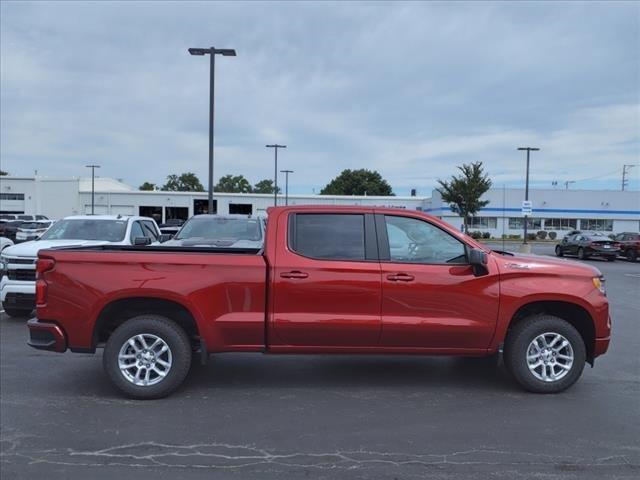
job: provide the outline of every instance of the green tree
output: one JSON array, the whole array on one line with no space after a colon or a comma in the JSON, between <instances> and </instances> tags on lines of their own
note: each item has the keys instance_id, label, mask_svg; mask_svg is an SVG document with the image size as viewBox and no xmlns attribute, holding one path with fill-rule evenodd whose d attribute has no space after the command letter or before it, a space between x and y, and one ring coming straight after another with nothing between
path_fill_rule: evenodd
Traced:
<instances>
[{"instance_id":1,"label":"green tree","mask_svg":"<svg viewBox=\"0 0 640 480\"><path fill-rule=\"evenodd\" d=\"M321 195L360 195L383 196L390 196L394 194L390 185L378 172L365 169L353 170L342 170L341 174L329 182L320 192Z\"/></svg>"},{"instance_id":2,"label":"green tree","mask_svg":"<svg viewBox=\"0 0 640 480\"><path fill-rule=\"evenodd\" d=\"M273 180L268 179L264 179L256 183L253 188L253 193L270 194L274 194L274 184ZM278 193L281 193L281 187L277 187Z\"/></svg>"},{"instance_id":3,"label":"green tree","mask_svg":"<svg viewBox=\"0 0 640 480\"><path fill-rule=\"evenodd\" d=\"M154 191L156 186L156 184L148 182L144 182L143 184L139 186L139 190L142 191Z\"/></svg>"},{"instance_id":4,"label":"green tree","mask_svg":"<svg viewBox=\"0 0 640 480\"><path fill-rule=\"evenodd\" d=\"M250 193L252 190L251 184L249 182L243 175L226 175L221 177L218 183L213 189L218 192L233 193Z\"/></svg>"},{"instance_id":5,"label":"green tree","mask_svg":"<svg viewBox=\"0 0 640 480\"><path fill-rule=\"evenodd\" d=\"M490 203L479 199L490 189L492 182L483 171L482 162L475 162L470 164L465 164L457 168L463 173L459 176L453 175L450 181L437 180L441 187L435 189L440 193L443 202L448 203L452 211L463 218L465 234L468 232L468 227L469 219L475 215L481 209Z\"/></svg>"},{"instance_id":6,"label":"green tree","mask_svg":"<svg viewBox=\"0 0 640 480\"><path fill-rule=\"evenodd\" d=\"M4 171L5 170L0 170L0 176L8 176L8 172Z\"/></svg>"},{"instance_id":7,"label":"green tree","mask_svg":"<svg viewBox=\"0 0 640 480\"><path fill-rule=\"evenodd\" d=\"M161 189L165 191L195 191L200 192L204 191L204 188L195 174L191 172L186 172L179 175L174 174L167 176L167 181Z\"/></svg>"}]
</instances>

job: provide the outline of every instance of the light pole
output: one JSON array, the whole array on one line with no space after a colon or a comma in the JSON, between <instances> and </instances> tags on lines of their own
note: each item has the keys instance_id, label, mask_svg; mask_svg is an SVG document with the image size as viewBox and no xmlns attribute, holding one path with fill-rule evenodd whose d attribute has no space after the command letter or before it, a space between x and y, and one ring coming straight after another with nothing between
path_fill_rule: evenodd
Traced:
<instances>
[{"instance_id":1,"label":"light pole","mask_svg":"<svg viewBox=\"0 0 640 480\"><path fill-rule=\"evenodd\" d=\"M566 191L567 190L569 189L569 185L577 182L575 181L565 181L564 183Z\"/></svg>"},{"instance_id":2,"label":"light pole","mask_svg":"<svg viewBox=\"0 0 640 480\"><path fill-rule=\"evenodd\" d=\"M525 197L525 201L529 200L528 193L529 195L529 178L530 156L530 151L539 151L539 148L531 147L519 147L518 150L527 152L526 161L526 176ZM526 214L524 217L524 239L523 244L527 244L528 217Z\"/></svg>"},{"instance_id":3,"label":"light pole","mask_svg":"<svg viewBox=\"0 0 640 480\"><path fill-rule=\"evenodd\" d=\"M290 173L294 173L294 171L290 170L282 170L281 173L285 173L285 205L288 205L288 178Z\"/></svg>"},{"instance_id":4,"label":"light pole","mask_svg":"<svg viewBox=\"0 0 640 480\"><path fill-rule=\"evenodd\" d=\"M275 163L274 176L274 206L277 206L277 193L278 189L277 184L277 177L278 169L277 165L278 155L278 148L287 148L287 145L273 144L270 145L265 145L266 148L274 148L274 159Z\"/></svg>"},{"instance_id":5,"label":"light pole","mask_svg":"<svg viewBox=\"0 0 640 480\"><path fill-rule=\"evenodd\" d=\"M95 170L96 168L100 168L100 165L86 165L87 168L91 168L92 170L92 185L91 206L91 215L94 215L95 200Z\"/></svg>"},{"instance_id":6,"label":"light pole","mask_svg":"<svg viewBox=\"0 0 640 480\"><path fill-rule=\"evenodd\" d=\"M628 183L627 176L628 170L638 165L632 164L625 164L623 165L622 178L622 186L621 190L624 191Z\"/></svg>"},{"instance_id":7,"label":"light pole","mask_svg":"<svg viewBox=\"0 0 640 480\"><path fill-rule=\"evenodd\" d=\"M189 48L188 50L191 55L199 56L210 55L210 90L209 95L210 99L209 104L209 161L208 184L208 213L213 214L213 167L214 155L213 151L214 139L214 88L215 66L215 55L232 56L236 56L236 51L233 49L216 49L214 46L209 48Z\"/></svg>"}]
</instances>

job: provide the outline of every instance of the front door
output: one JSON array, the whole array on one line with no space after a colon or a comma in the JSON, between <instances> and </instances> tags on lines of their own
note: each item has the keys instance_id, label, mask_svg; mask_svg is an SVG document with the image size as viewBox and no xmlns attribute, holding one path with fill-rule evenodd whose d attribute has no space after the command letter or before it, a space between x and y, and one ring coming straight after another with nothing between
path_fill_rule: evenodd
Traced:
<instances>
[{"instance_id":1,"label":"front door","mask_svg":"<svg viewBox=\"0 0 640 480\"><path fill-rule=\"evenodd\" d=\"M288 238L278 242L276 265L273 272L273 310L269 343L271 347L285 346L312 347L375 347L378 343L381 327L380 309L381 297L380 265L377 259L377 247L373 214L356 213L334 214L310 213L290 213L278 224L278 235L282 231Z\"/></svg>"},{"instance_id":2,"label":"front door","mask_svg":"<svg viewBox=\"0 0 640 480\"><path fill-rule=\"evenodd\" d=\"M468 263L465 245L443 229L421 218L389 215L376 215L376 224L381 235L382 301L382 325L381 346L441 350L469 351L487 348L493 336L497 321L499 302L499 276L494 262L489 262L489 274L477 277Z\"/></svg>"}]
</instances>

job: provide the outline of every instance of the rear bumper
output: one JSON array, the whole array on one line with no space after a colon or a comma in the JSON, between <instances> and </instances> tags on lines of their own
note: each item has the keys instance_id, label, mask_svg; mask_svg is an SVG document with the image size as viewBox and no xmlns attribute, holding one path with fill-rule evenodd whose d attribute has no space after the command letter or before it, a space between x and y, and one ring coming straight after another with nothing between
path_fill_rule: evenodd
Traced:
<instances>
[{"instance_id":1,"label":"rear bumper","mask_svg":"<svg viewBox=\"0 0 640 480\"><path fill-rule=\"evenodd\" d=\"M585 253L590 256L599 257L616 257L620 254L620 250L618 249L587 249Z\"/></svg>"},{"instance_id":2,"label":"rear bumper","mask_svg":"<svg viewBox=\"0 0 640 480\"><path fill-rule=\"evenodd\" d=\"M59 352L64 352L67 348L67 342L64 332L61 327L60 327L54 323L46 322L41 322L36 317L27 322L30 336L29 340L27 344L32 347L38 349Z\"/></svg>"}]
</instances>

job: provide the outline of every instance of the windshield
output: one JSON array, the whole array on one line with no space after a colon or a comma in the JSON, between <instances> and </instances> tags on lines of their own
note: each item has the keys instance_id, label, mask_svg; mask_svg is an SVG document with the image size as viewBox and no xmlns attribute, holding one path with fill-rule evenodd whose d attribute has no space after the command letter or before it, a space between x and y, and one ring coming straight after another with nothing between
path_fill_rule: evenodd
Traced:
<instances>
[{"instance_id":1,"label":"windshield","mask_svg":"<svg viewBox=\"0 0 640 480\"><path fill-rule=\"evenodd\" d=\"M127 220L70 219L59 221L40 237L41 240L57 240L61 239L70 240L100 240L112 242L118 242L124 239L127 227Z\"/></svg>"},{"instance_id":2,"label":"windshield","mask_svg":"<svg viewBox=\"0 0 640 480\"><path fill-rule=\"evenodd\" d=\"M183 227L174 238L179 239L202 238L211 239L230 239L239 240L260 241L262 237L258 219L243 218L209 217L193 217L185 223Z\"/></svg>"}]
</instances>

